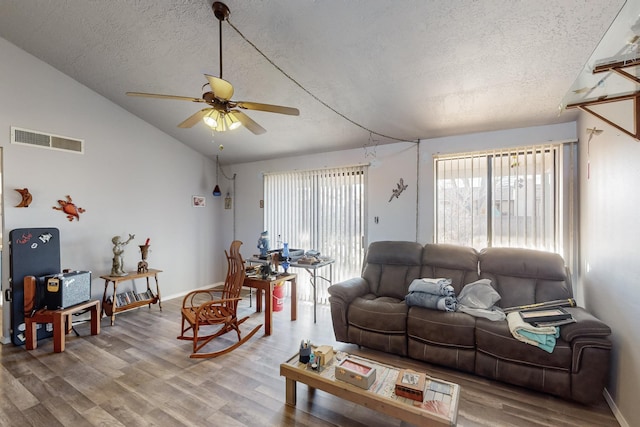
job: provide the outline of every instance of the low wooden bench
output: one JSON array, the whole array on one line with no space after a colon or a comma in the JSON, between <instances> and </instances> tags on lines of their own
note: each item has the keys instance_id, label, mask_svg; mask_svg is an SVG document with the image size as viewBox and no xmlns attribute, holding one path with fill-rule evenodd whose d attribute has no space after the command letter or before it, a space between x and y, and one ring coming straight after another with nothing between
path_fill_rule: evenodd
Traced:
<instances>
[{"instance_id":1,"label":"low wooden bench","mask_svg":"<svg viewBox=\"0 0 640 427\"><path fill-rule=\"evenodd\" d=\"M37 323L53 323L54 352L58 353L64 351L65 347L65 337L72 329L72 323L71 316L76 313L89 309L91 314L91 335L97 335L100 331L100 300L91 300L65 308L56 310L41 309L33 312L33 308L35 303L36 287L36 277L27 275L24 279L25 345L27 350L32 350L37 348Z\"/></svg>"}]
</instances>

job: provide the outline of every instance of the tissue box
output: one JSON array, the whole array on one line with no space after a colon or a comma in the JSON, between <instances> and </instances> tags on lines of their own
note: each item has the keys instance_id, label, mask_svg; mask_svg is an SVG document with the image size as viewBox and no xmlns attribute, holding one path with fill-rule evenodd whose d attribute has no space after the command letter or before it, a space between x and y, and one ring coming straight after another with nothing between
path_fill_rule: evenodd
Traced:
<instances>
[{"instance_id":1,"label":"tissue box","mask_svg":"<svg viewBox=\"0 0 640 427\"><path fill-rule=\"evenodd\" d=\"M358 361L347 358L335 367L335 378L344 381L364 389L368 389L372 385L376 378L376 369L359 361Z\"/></svg>"}]
</instances>

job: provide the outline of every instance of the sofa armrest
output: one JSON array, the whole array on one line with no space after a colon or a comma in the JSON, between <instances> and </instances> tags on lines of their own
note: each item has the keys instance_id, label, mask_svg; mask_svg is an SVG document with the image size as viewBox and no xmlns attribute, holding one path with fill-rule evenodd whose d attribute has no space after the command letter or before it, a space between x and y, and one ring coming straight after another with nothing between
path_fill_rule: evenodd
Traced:
<instances>
[{"instance_id":1,"label":"sofa armrest","mask_svg":"<svg viewBox=\"0 0 640 427\"><path fill-rule=\"evenodd\" d=\"M355 277L342 282L331 285L328 289L329 294L333 297L340 299L348 305L357 297L365 295L369 292L369 286L367 281L361 277Z\"/></svg>"},{"instance_id":2,"label":"sofa armrest","mask_svg":"<svg viewBox=\"0 0 640 427\"><path fill-rule=\"evenodd\" d=\"M330 295L329 299L334 332L337 341L345 342L349 342L348 333L349 324L348 323L348 311L350 303L359 296L363 296L369 293L369 286L367 281L361 277L357 277L332 285L327 289Z\"/></svg>"},{"instance_id":3,"label":"sofa armrest","mask_svg":"<svg viewBox=\"0 0 640 427\"><path fill-rule=\"evenodd\" d=\"M581 307L572 307L564 309L569 312L576 321L577 322L565 325L560 328L560 334L562 339L568 342L571 342L578 338L588 337L592 338L597 337L607 338L611 333L611 329L604 323Z\"/></svg>"},{"instance_id":4,"label":"sofa armrest","mask_svg":"<svg viewBox=\"0 0 640 427\"><path fill-rule=\"evenodd\" d=\"M569 324L560 327L560 337L571 345L572 351L571 384L571 399L586 404L592 404L602 399L602 392L608 381L612 344L609 338L611 330L608 326L581 307L570 307L564 309L571 313L576 322Z\"/></svg>"}]
</instances>

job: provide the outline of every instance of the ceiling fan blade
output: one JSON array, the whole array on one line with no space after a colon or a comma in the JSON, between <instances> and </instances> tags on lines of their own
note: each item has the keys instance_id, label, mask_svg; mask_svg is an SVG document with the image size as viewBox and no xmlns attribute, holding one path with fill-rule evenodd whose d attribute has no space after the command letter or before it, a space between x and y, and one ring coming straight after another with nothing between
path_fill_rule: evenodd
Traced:
<instances>
[{"instance_id":1,"label":"ceiling fan blade","mask_svg":"<svg viewBox=\"0 0 640 427\"><path fill-rule=\"evenodd\" d=\"M198 98L171 95L157 94L148 93L134 92L126 92L126 95L130 96L145 97L154 98L179 100L195 102L206 102L204 99Z\"/></svg>"},{"instance_id":2,"label":"ceiling fan blade","mask_svg":"<svg viewBox=\"0 0 640 427\"><path fill-rule=\"evenodd\" d=\"M282 114L298 116L300 111L296 108L274 105L251 102L237 101L236 106L240 108L252 110L256 110L270 112Z\"/></svg>"},{"instance_id":3,"label":"ceiling fan blade","mask_svg":"<svg viewBox=\"0 0 640 427\"><path fill-rule=\"evenodd\" d=\"M238 110L233 110L228 114L233 114L234 117L237 118L240 123L253 133L257 135L263 134L267 131L256 122L248 116L242 112Z\"/></svg>"},{"instance_id":4,"label":"ceiling fan blade","mask_svg":"<svg viewBox=\"0 0 640 427\"><path fill-rule=\"evenodd\" d=\"M197 112L189 117L177 126L180 128L190 128L192 127L204 118L209 112L213 110L212 108L206 108Z\"/></svg>"},{"instance_id":5,"label":"ceiling fan blade","mask_svg":"<svg viewBox=\"0 0 640 427\"><path fill-rule=\"evenodd\" d=\"M233 96L234 90L233 86L226 80L206 74L205 75L210 85L211 90L216 98L227 101Z\"/></svg>"}]
</instances>

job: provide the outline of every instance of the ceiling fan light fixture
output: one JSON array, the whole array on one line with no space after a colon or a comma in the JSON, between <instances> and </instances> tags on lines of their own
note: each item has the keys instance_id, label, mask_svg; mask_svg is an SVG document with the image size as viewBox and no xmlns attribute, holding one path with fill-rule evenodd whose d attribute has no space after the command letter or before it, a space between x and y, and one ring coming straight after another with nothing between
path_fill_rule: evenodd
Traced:
<instances>
[{"instance_id":1,"label":"ceiling fan light fixture","mask_svg":"<svg viewBox=\"0 0 640 427\"><path fill-rule=\"evenodd\" d=\"M203 119L204 123L212 129L215 130L218 126L219 118L219 114L217 110L212 110L212 111L203 117Z\"/></svg>"},{"instance_id":2,"label":"ceiling fan light fixture","mask_svg":"<svg viewBox=\"0 0 640 427\"><path fill-rule=\"evenodd\" d=\"M204 73L208 83L202 86L202 91L208 85L210 90L202 94L200 98L152 93L132 92L127 92L127 96L135 96L186 101L204 103L209 106L198 111L190 116L178 125L179 128L190 128L203 121L213 132L223 132L236 129L240 127L244 127L255 135L260 135L266 132L265 129L240 110L232 110L237 107L244 110L255 110L281 114L297 116L300 114L297 108L243 101L239 102L231 100L234 93L234 89L231 83L223 79L222 34L222 22L227 21L230 14L229 8L223 3L219 1L213 1L212 8L215 16L219 23L219 54L220 72L219 77ZM262 52L258 51L270 62ZM250 41L245 39L251 45Z\"/></svg>"},{"instance_id":3,"label":"ceiling fan light fixture","mask_svg":"<svg viewBox=\"0 0 640 427\"><path fill-rule=\"evenodd\" d=\"M233 130L238 128L241 126L241 122L238 120L233 112L229 112L225 117L225 121L229 130Z\"/></svg>"},{"instance_id":4,"label":"ceiling fan light fixture","mask_svg":"<svg viewBox=\"0 0 640 427\"><path fill-rule=\"evenodd\" d=\"M219 132L224 132L228 130L227 120L226 116L228 115L223 112L221 112L219 117L218 124L218 125L215 130Z\"/></svg>"}]
</instances>

